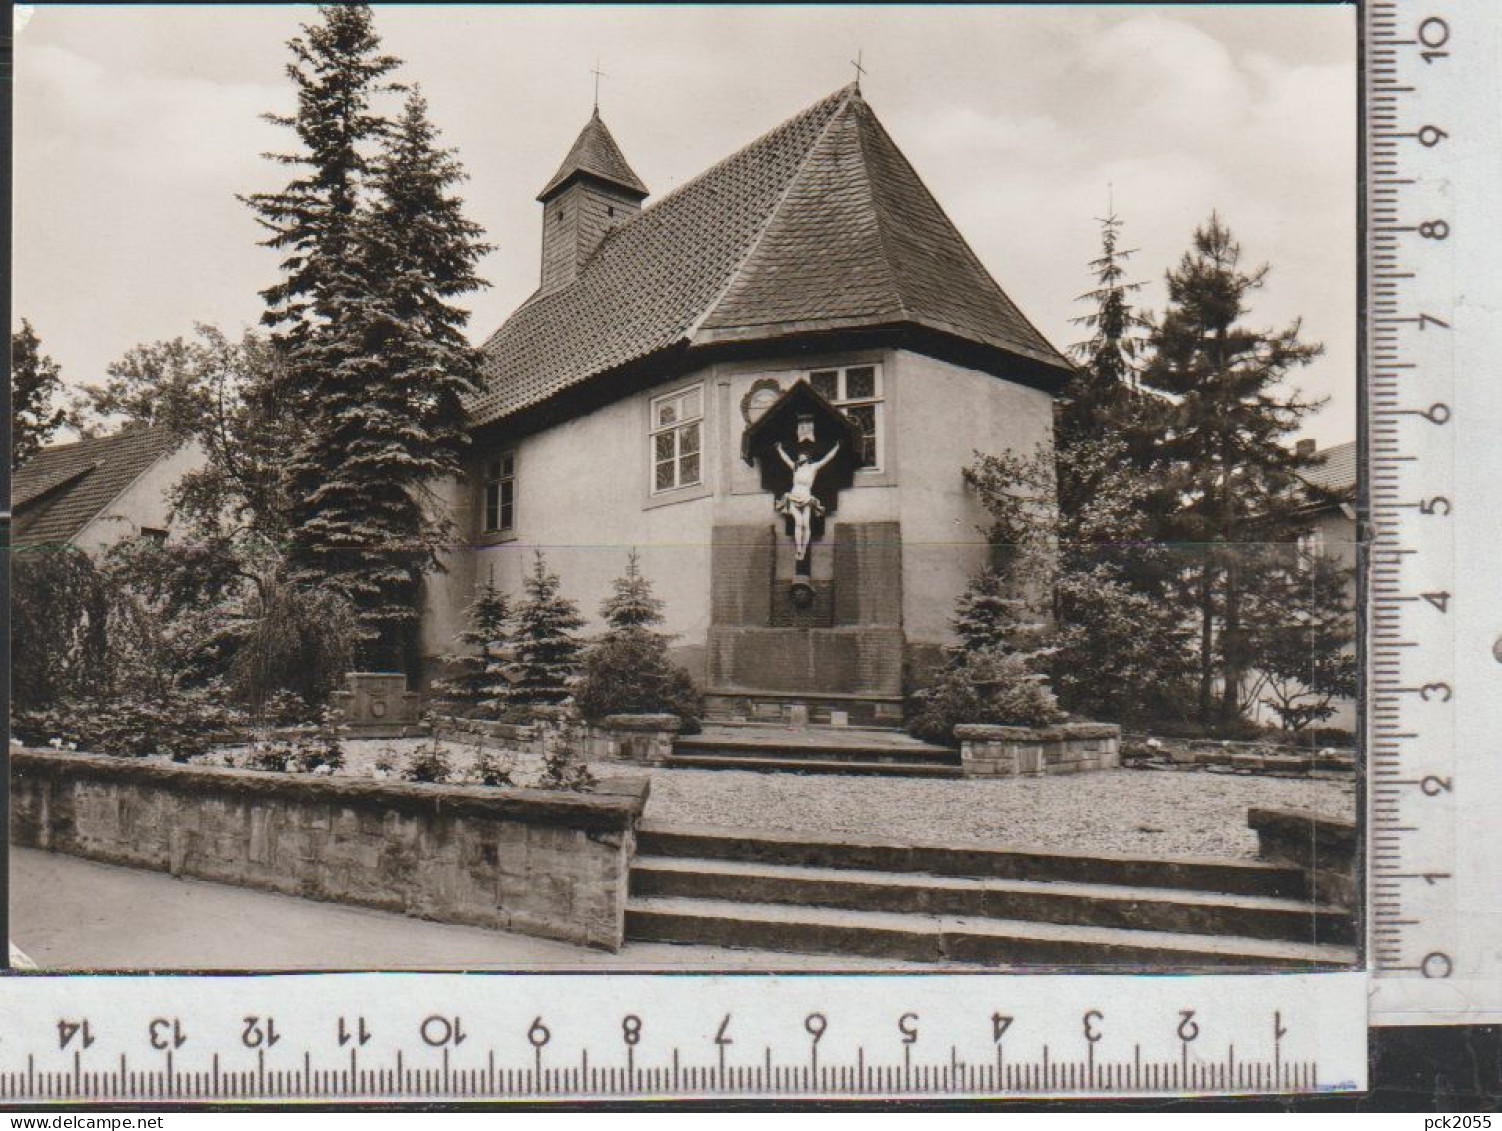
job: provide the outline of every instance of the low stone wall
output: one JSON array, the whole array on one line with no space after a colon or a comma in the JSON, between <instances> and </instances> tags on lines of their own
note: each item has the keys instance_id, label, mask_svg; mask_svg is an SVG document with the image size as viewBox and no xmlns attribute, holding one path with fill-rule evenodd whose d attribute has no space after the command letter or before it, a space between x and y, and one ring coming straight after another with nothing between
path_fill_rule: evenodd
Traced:
<instances>
[{"instance_id":1,"label":"low stone wall","mask_svg":"<svg viewBox=\"0 0 1502 1131\"><path fill-rule=\"evenodd\" d=\"M1086 723L1067 723L1039 728L968 724L955 727L955 735L960 745L962 769L965 776L1036 776L1082 772L1115 768L1119 765L1120 728L1112 724Z\"/></svg>"},{"instance_id":2,"label":"low stone wall","mask_svg":"<svg viewBox=\"0 0 1502 1131\"><path fill-rule=\"evenodd\" d=\"M543 718L533 723L521 724L442 717L435 724L442 738L476 733L494 739L505 748L543 756L562 743L577 756L589 761L615 760L646 764L662 763L671 753L674 739L682 727L681 719L672 714L622 714L608 716L595 725L565 718Z\"/></svg>"},{"instance_id":3,"label":"low stone wall","mask_svg":"<svg viewBox=\"0 0 1502 1131\"><path fill-rule=\"evenodd\" d=\"M605 779L591 794L420 784L260 772L12 748L11 825L13 843L119 864L300 896L366 906L439 921L502 929L613 950L622 944L629 867L649 785L646 777Z\"/></svg>"},{"instance_id":4,"label":"low stone wall","mask_svg":"<svg viewBox=\"0 0 1502 1131\"><path fill-rule=\"evenodd\" d=\"M1131 735L1126 741L1124 760L1128 765L1147 765L1153 768L1213 768L1220 771L1290 777L1321 776L1349 776L1355 773L1356 762L1354 750L1325 748L1314 750L1275 745L1265 742L1241 742L1210 740L1143 738Z\"/></svg>"},{"instance_id":5,"label":"low stone wall","mask_svg":"<svg viewBox=\"0 0 1502 1131\"><path fill-rule=\"evenodd\" d=\"M1359 873L1360 837L1355 823L1304 811L1253 808L1248 811L1248 826L1257 833L1259 842L1258 858L1274 863L1295 865L1305 871L1311 893L1318 901L1349 908L1357 907L1360 890Z\"/></svg>"}]
</instances>

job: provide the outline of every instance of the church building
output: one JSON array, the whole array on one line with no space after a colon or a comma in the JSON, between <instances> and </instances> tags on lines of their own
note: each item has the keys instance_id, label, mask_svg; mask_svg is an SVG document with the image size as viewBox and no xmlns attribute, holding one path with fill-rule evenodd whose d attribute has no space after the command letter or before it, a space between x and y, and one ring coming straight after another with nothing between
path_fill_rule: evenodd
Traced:
<instances>
[{"instance_id":1,"label":"church building","mask_svg":"<svg viewBox=\"0 0 1502 1131\"><path fill-rule=\"evenodd\" d=\"M962 477L975 452L1031 452L1052 442L1052 399L1071 369L985 269L852 83L825 98L655 202L596 111L542 190L540 287L485 343L487 387L472 401L473 465L452 504L464 541L427 588L422 647L430 658L450 650L477 582L489 576L515 596L538 548L591 619L633 547L663 601L676 659L705 691L713 713L770 719L843 715L853 722L900 722L903 699L940 663L956 598L987 559L986 514Z\"/></svg>"}]
</instances>

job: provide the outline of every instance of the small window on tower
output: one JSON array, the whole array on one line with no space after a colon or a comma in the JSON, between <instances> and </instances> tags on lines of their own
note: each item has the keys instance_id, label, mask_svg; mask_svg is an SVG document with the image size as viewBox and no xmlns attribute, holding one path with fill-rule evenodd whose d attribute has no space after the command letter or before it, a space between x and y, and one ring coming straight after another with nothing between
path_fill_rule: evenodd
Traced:
<instances>
[{"instance_id":1,"label":"small window on tower","mask_svg":"<svg viewBox=\"0 0 1502 1131\"><path fill-rule=\"evenodd\" d=\"M483 529L485 533L509 533L515 529L516 485L516 452L508 452L486 462L484 473Z\"/></svg>"},{"instance_id":2,"label":"small window on tower","mask_svg":"<svg viewBox=\"0 0 1502 1131\"><path fill-rule=\"evenodd\" d=\"M607 205L607 217L615 217L615 210L613 205Z\"/></svg>"}]
</instances>

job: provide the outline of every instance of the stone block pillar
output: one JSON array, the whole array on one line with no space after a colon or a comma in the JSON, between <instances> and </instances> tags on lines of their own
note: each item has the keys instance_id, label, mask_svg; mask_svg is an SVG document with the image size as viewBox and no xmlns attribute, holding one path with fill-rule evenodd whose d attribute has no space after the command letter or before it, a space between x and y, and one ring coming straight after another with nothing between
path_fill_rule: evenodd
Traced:
<instances>
[{"instance_id":1,"label":"stone block pillar","mask_svg":"<svg viewBox=\"0 0 1502 1131\"><path fill-rule=\"evenodd\" d=\"M332 694L331 699L344 724L358 737L400 737L415 731L421 721L423 706L422 693L407 690L406 675L393 672L350 672L346 678L346 689Z\"/></svg>"},{"instance_id":2,"label":"stone block pillar","mask_svg":"<svg viewBox=\"0 0 1502 1131\"><path fill-rule=\"evenodd\" d=\"M672 753L674 739L681 727L681 720L675 714L622 714L606 716L599 726L593 728L591 748L609 757L645 764L659 764L665 762Z\"/></svg>"},{"instance_id":3,"label":"stone block pillar","mask_svg":"<svg viewBox=\"0 0 1502 1131\"><path fill-rule=\"evenodd\" d=\"M959 725L955 729L955 736L960 745L962 769L965 776L989 777L1054 775L1116 768L1119 764L1120 728L1111 724L1067 723L1038 728L974 724Z\"/></svg>"}]
</instances>

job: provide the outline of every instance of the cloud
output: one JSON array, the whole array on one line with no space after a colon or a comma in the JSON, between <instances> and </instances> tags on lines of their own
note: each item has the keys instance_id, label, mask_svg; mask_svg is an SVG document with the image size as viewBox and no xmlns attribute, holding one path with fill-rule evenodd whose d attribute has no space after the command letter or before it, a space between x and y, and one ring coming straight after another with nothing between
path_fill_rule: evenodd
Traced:
<instances>
[{"instance_id":1,"label":"cloud","mask_svg":"<svg viewBox=\"0 0 1502 1131\"><path fill-rule=\"evenodd\" d=\"M55 152L87 153L98 170L156 182L189 180L223 181L257 164L259 148L284 144L277 129L259 119L262 113L287 101L287 91L279 86L219 82L206 78L160 71L114 71L63 46L22 41L18 54L17 117L19 134L28 139L38 137Z\"/></svg>"}]
</instances>

